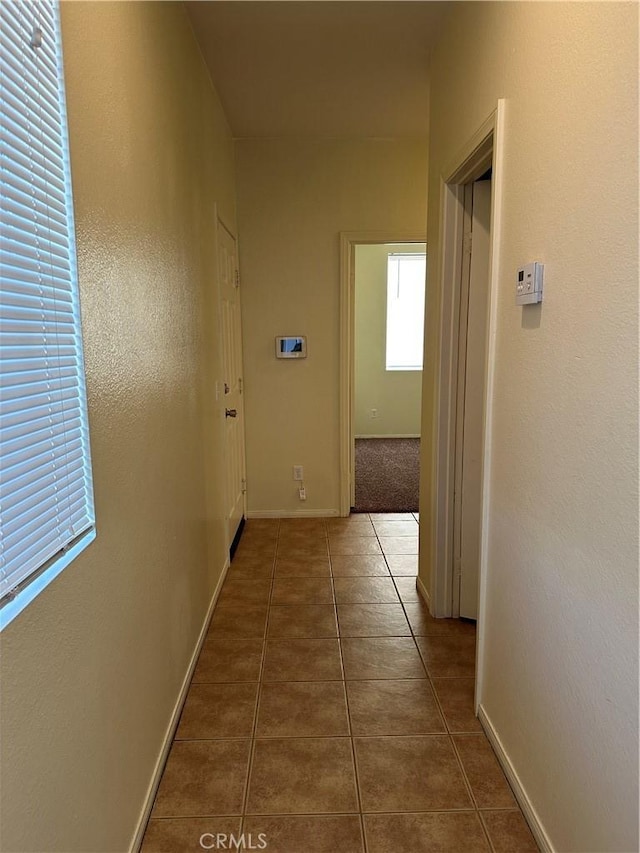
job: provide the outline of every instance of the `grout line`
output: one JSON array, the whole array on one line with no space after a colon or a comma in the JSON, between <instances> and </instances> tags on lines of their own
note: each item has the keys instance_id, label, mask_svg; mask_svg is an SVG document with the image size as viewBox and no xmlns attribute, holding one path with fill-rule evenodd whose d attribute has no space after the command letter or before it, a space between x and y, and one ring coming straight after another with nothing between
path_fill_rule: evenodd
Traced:
<instances>
[{"instance_id":1,"label":"grout line","mask_svg":"<svg viewBox=\"0 0 640 853\"><path fill-rule=\"evenodd\" d=\"M364 824L358 768L351 719L351 715L345 670L342 646L342 637L337 612L337 603L335 599L335 589L334 591L334 600L336 611L336 617L338 628L338 641L343 679L343 688L346 706L347 717L349 736L351 747L355 787L359 813L359 817L363 849L363 853L367 853L368 848ZM332 574L332 590L333 588L333 572Z\"/></svg>"},{"instance_id":2,"label":"grout line","mask_svg":"<svg viewBox=\"0 0 640 853\"><path fill-rule=\"evenodd\" d=\"M250 749L241 810L240 833L244 831L245 817L253 768L256 744L256 735L263 681L263 676L267 649L270 607L273 594L279 540L280 534L281 522L278 518L277 532L273 557L269 596L267 603L267 612L264 630L262 655L258 680L258 685L250 745Z\"/></svg>"}]
</instances>

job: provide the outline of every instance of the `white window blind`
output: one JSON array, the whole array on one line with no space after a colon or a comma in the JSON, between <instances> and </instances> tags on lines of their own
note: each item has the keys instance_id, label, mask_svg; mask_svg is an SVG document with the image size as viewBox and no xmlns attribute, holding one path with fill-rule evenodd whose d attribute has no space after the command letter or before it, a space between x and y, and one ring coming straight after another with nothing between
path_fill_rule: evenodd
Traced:
<instances>
[{"instance_id":1,"label":"white window blind","mask_svg":"<svg viewBox=\"0 0 640 853\"><path fill-rule=\"evenodd\" d=\"M52 2L2 2L0 6L0 170L1 174L0 237L0 603L4 607L21 595L24 588L47 572L50 580L65 562L65 556L94 528L94 515L82 349L58 7Z\"/></svg>"},{"instance_id":2,"label":"white window blind","mask_svg":"<svg viewBox=\"0 0 640 853\"><path fill-rule=\"evenodd\" d=\"M386 366L387 371L400 370L423 370L426 258L425 253L389 254L387 272Z\"/></svg>"}]
</instances>

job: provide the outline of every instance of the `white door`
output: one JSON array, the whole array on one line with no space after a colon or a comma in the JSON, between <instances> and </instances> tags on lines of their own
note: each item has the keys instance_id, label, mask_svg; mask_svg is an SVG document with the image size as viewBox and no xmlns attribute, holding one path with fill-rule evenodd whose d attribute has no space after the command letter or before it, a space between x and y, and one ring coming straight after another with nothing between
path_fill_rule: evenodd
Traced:
<instances>
[{"instance_id":1,"label":"white door","mask_svg":"<svg viewBox=\"0 0 640 853\"><path fill-rule=\"evenodd\" d=\"M245 456L244 435L241 313L236 240L219 220L217 234L223 382L223 402L225 413L225 514L227 525L227 546L231 545L245 512Z\"/></svg>"},{"instance_id":2,"label":"white door","mask_svg":"<svg viewBox=\"0 0 640 853\"><path fill-rule=\"evenodd\" d=\"M461 350L464 355L464 378L463 393L458 396L461 403L462 430L458 434L458 455L460 497L458 505L459 519L458 565L459 583L459 616L477 620L480 555L482 481L482 464L484 440L484 406L489 288L489 264L491 197L491 180L476 181L472 187L472 208L470 222L471 229L466 327L466 341L462 341ZM460 332L462 337L465 333L465 324L461 321Z\"/></svg>"}]
</instances>

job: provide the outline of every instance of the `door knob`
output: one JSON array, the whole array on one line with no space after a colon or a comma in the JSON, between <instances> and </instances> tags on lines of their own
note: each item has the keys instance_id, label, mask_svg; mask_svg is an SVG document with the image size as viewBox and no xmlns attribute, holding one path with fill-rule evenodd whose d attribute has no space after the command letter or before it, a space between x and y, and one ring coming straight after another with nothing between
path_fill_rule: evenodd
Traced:
<instances>
[{"instance_id":1,"label":"door knob","mask_svg":"<svg viewBox=\"0 0 640 853\"><path fill-rule=\"evenodd\" d=\"M225 417L230 418L228 417L235 418L237 417L237 409L233 408L235 409L225 409Z\"/></svg>"}]
</instances>

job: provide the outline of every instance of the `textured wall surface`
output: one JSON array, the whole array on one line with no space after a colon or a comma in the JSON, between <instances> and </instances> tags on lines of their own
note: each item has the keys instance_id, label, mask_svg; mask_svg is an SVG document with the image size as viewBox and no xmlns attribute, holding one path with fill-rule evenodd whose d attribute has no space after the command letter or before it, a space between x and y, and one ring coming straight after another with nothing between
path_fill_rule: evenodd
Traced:
<instances>
[{"instance_id":1,"label":"textured wall surface","mask_svg":"<svg viewBox=\"0 0 640 853\"><path fill-rule=\"evenodd\" d=\"M357 246L355 252L355 361L354 414L355 434L359 436L376 435L420 435L421 415L422 371L386 371L387 273L389 252L425 252L424 244L367 245ZM377 418L371 418L371 408L377 409Z\"/></svg>"},{"instance_id":2,"label":"textured wall surface","mask_svg":"<svg viewBox=\"0 0 640 853\"><path fill-rule=\"evenodd\" d=\"M233 148L225 119L198 53L183 7L172 3L73 3L63 4L62 18L97 523L97 540L2 633L2 850L23 851L123 851L128 849L177 696L225 558L218 484L219 414L209 392L218 364L214 309L214 201L232 226L234 222ZM206 495L204 471L208 469L215 487Z\"/></svg>"},{"instance_id":3,"label":"textured wall surface","mask_svg":"<svg viewBox=\"0 0 640 853\"><path fill-rule=\"evenodd\" d=\"M638 676L637 295L638 7L632 3L455 3L453 14L433 60L430 154L428 327L425 365L421 515L426 520L431 504L431 447L439 314L438 270L440 175L502 97L506 98L503 223L500 245L489 508L485 675L482 701L556 851L629 851L638 849ZM522 310L514 305L514 274L519 266L535 259L546 263L543 305ZM421 577L429 583L428 529L424 531Z\"/></svg>"},{"instance_id":4,"label":"textured wall surface","mask_svg":"<svg viewBox=\"0 0 640 853\"><path fill-rule=\"evenodd\" d=\"M236 142L246 397L248 506L250 511L336 510L339 506L339 232L360 230L425 231L426 142L422 141L348 140L305 141L291 140L243 140ZM284 334L307 334L309 357L305 360L275 360L274 336ZM304 464L308 500L301 506L292 476L292 464Z\"/></svg>"}]
</instances>

